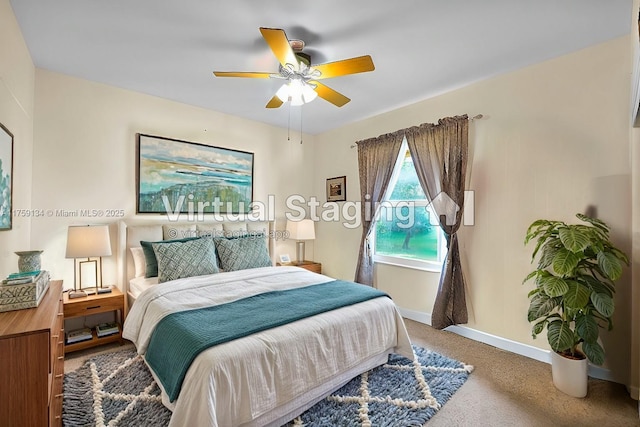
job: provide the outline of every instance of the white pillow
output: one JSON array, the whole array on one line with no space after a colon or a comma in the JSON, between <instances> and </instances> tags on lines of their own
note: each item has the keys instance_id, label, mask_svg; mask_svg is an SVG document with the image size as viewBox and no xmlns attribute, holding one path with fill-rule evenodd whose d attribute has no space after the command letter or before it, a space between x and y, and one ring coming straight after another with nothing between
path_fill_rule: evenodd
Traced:
<instances>
[{"instance_id":1,"label":"white pillow","mask_svg":"<svg viewBox=\"0 0 640 427\"><path fill-rule=\"evenodd\" d=\"M146 259L142 247L131 247L130 250L132 254L135 269L135 273L134 277L144 277L146 272Z\"/></svg>"}]
</instances>

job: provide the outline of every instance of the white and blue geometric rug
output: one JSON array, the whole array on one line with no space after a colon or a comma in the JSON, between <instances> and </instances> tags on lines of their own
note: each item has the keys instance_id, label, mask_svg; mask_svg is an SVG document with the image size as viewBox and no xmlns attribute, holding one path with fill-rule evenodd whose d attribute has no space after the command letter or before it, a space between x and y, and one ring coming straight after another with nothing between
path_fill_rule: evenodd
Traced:
<instances>
[{"instance_id":1,"label":"white and blue geometric rug","mask_svg":"<svg viewBox=\"0 0 640 427\"><path fill-rule=\"evenodd\" d=\"M396 427L423 426L464 383L472 371L473 367L414 345L417 360L413 361L397 355L391 355L387 364L373 369L357 377L286 425L288 426L327 427L355 427L374 426ZM160 391L143 360L131 349L96 356L86 361L79 369L64 376L63 425L71 427L80 426L166 426L172 413L161 404Z\"/></svg>"}]
</instances>

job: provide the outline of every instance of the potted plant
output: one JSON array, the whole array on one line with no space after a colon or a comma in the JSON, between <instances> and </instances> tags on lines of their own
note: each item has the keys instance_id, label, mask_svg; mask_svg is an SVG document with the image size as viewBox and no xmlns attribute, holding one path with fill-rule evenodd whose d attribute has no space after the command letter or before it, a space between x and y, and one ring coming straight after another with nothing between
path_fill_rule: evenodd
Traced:
<instances>
[{"instance_id":1,"label":"potted plant","mask_svg":"<svg viewBox=\"0 0 640 427\"><path fill-rule=\"evenodd\" d=\"M525 243L538 239L531 259L533 263L538 256L537 268L524 279L523 283L533 279L536 287L528 294L530 301L527 317L533 324L532 335L535 339L546 328L548 341L551 348L553 382L559 390L576 397L585 397L587 392L587 360L596 365L604 364L605 352L598 341L600 328L612 329L613 325L615 282L620 278L624 265L630 264L625 253L613 246L609 239L609 228L603 221L577 214L583 224L567 224L560 221L538 220L531 224L526 232Z\"/></svg>"}]
</instances>

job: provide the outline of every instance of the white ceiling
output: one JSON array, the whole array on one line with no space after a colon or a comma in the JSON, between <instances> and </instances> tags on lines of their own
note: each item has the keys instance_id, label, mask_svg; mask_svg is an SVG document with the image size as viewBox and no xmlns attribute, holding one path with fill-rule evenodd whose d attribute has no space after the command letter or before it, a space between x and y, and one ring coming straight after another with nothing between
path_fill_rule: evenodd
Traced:
<instances>
[{"instance_id":1,"label":"white ceiling","mask_svg":"<svg viewBox=\"0 0 640 427\"><path fill-rule=\"evenodd\" d=\"M288 103L277 109L264 109L265 105L281 84L280 80L216 78L211 71L251 71L278 72L278 63L259 33L260 26L284 29L289 38L303 38L314 63L329 62L367 54L372 56L376 69L372 72L323 80L325 84L351 98L351 102L339 108L319 98L303 107L303 132L316 134L397 108L499 74L552 58L627 34L631 29L632 0L449 0L398 0L385 2L365 0L279 1L238 0L232 1L198 0L10 0L12 6L36 67L54 71L259 121L286 128L289 120Z\"/></svg>"}]
</instances>

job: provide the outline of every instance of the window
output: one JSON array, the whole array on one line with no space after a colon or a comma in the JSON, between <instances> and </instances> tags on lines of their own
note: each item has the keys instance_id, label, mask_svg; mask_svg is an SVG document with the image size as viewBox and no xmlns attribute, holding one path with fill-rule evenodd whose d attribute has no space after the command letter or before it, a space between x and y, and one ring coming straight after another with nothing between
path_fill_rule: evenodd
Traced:
<instances>
[{"instance_id":1,"label":"window","mask_svg":"<svg viewBox=\"0 0 640 427\"><path fill-rule=\"evenodd\" d=\"M446 253L445 240L443 232L420 184L406 141L402 145L386 195L378 208L373 242L374 248L374 261L436 271L441 271L443 257Z\"/></svg>"}]
</instances>

